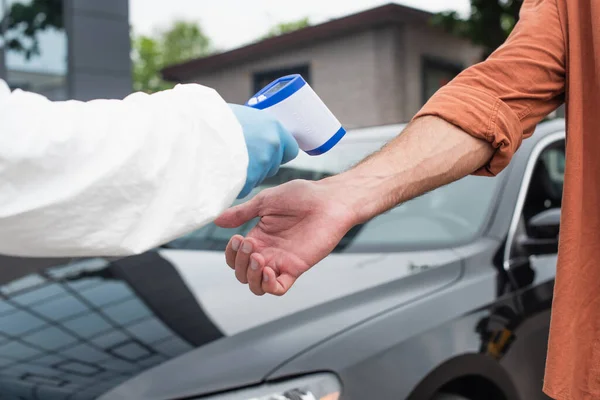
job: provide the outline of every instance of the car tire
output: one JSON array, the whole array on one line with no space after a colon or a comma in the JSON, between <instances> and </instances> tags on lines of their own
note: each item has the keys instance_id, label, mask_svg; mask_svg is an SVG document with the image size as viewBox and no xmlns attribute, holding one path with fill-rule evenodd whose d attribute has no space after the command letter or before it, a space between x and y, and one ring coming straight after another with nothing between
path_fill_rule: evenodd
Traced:
<instances>
[{"instance_id":1,"label":"car tire","mask_svg":"<svg viewBox=\"0 0 600 400\"><path fill-rule=\"evenodd\" d=\"M435 395L432 400L473 400L462 396L453 394L447 394L441 393L436 395Z\"/></svg>"}]
</instances>

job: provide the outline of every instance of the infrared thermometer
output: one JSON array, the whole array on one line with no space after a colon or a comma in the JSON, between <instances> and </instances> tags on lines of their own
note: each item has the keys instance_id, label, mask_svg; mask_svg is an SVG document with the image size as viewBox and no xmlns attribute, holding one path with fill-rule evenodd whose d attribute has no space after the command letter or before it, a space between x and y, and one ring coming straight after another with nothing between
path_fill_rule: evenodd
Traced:
<instances>
[{"instance_id":1,"label":"infrared thermometer","mask_svg":"<svg viewBox=\"0 0 600 400\"><path fill-rule=\"evenodd\" d=\"M295 74L282 77L270 83L248 100L246 106L266 111L272 115L293 135L301 150L310 155L314 156L326 153L338 143L345 135L346 131L338 120L300 74Z\"/></svg>"}]
</instances>

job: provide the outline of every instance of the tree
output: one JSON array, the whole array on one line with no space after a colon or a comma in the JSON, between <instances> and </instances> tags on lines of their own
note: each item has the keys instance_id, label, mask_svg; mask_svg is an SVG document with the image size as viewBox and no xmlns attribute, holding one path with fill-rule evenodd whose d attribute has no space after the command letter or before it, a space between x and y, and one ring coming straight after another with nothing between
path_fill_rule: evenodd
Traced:
<instances>
[{"instance_id":1,"label":"tree","mask_svg":"<svg viewBox=\"0 0 600 400\"><path fill-rule=\"evenodd\" d=\"M309 18L307 17L295 21L285 22L280 23L272 27L268 32L263 38L264 39L272 37L277 36L293 31L307 27L311 25Z\"/></svg>"},{"instance_id":2,"label":"tree","mask_svg":"<svg viewBox=\"0 0 600 400\"><path fill-rule=\"evenodd\" d=\"M158 40L148 36L141 35L132 39L132 54L133 74L133 89L136 91L142 91L147 93L151 93L162 90L172 87L168 83L163 81L160 72L163 65L163 58L160 50L160 46Z\"/></svg>"},{"instance_id":3,"label":"tree","mask_svg":"<svg viewBox=\"0 0 600 400\"><path fill-rule=\"evenodd\" d=\"M170 65L179 63L210 54L213 50L210 39L205 35L200 26L195 23L183 21L177 21L170 29L159 31L152 36L142 35L132 35L132 53L134 90L151 93L173 87L173 84L163 80L160 73L162 69Z\"/></svg>"},{"instance_id":4,"label":"tree","mask_svg":"<svg viewBox=\"0 0 600 400\"><path fill-rule=\"evenodd\" d=\"M524 0L471 0L471 16L467 19L461 19L456 12L446 12L435 15L432 19L432 24L441 27L457 36L469 39L471 42L484 47L483 61L500 46L503 44L514 28L519 19L519 13ZM556 116L564 116L564 109L562 106L556 114L547 117L552 119Z\"/></svg>"},{"instance_id":5,"label":"tree","mask_svg":"<svg viewBox=\"0 0 600 400\"><path fill-rule=\"evenodd\" d=\"M27 3L17 2L12 4L7 14L0 23L6 33L6 47L11 50L23 53L28 60L31 56L39 54L39 43L38 34L50 28L63 29L63 0L33 0Z\"/></svg>"},{"instance_id":6,"label":"tree","mask_svg":"<svg viewBox=\"0 0 600 400\"><path fill-rule=\"evenodd\" d=\"M447 31L455 35L471 40L474 44L482 46L484 49L483 59L485 59L505 41L519 19L519 13L523 0L471 0L471 14L468 19L463 19L455 12L446 12L435 15L432 20L433 25L442 27Z\"/></svg>"}]
</instances>

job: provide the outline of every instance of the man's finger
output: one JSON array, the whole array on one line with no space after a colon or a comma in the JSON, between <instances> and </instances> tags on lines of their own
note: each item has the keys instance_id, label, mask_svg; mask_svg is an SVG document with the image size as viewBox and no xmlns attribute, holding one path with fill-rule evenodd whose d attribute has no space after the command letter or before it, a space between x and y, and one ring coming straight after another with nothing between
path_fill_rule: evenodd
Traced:
<instances>
[{"instance_id":1,"label":"man's finger","mask_svg":"<svg viewBox=\"0 0 600 400\"><path fill-rule=\"evenodd\" d=\"M261 202L261 196L259 195L249 201L240 205L231 208L222 213L214 222L218 226L224 228L236 228L251 220L259 215L259 209Z\"/></svg>"},{"instance_id":2,"label":"man's finger","mask_svg":"<svg viewBox=\"0 0 600 400\"><path fill-rule=\"evenodd\" d=\"M233 269L235 269L235 259L238 251L241 244L244 239L244 237L240 235L234 235L230 240L226 248L225 252L225 256L227 265Z\"/></svg>"},{"instance_id":3,"label":"man's finger","mask_svg":"<svg viewBox=\"0 0 600 400\"><path fill-rule=\"evenodd\" d=\"M292 286L296 279L288 274L281 274L278 277L272 267L267 266L263 268L262 279L262 288L264 292L277 296L283 296Z\"/></svg>"},{"instance_id":4,"label":"man's finger","mask_svg":"<svg viewBox=\"0 0 600 400\"><path fill-rule=\"evenodd\" d=\"M261 254L257 253L253 253L250 258L249 267L247 271L247 278L249 285L250 290L257 296L261 296L265 294L265 292L262 288L262 271L264 267L265 263L264 258Z\"/></svg>"},{"instance_id":5,"label":"man's finger","mask_svg":"<svg viewBox=\"0 0 600 400\"><path fill-rule=\"evenodd\" d=\"M238 280L242 283L248 283L247 275L247 271L250 259L250 256L256 247L256 245L251 238L245 238L240 247L237 253L235 260L235 274Z\"/></svg>"}]
</instances>

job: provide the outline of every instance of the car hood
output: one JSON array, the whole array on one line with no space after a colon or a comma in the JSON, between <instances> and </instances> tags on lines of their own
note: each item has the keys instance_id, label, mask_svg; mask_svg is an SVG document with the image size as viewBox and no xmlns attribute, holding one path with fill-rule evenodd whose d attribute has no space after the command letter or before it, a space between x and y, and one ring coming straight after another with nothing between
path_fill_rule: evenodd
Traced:
<instances>
[{"instance_id":1,"label":"car hood","mask_svg":"<svg viewBox=\"0 0 600 400\"><path fill-rule=\"evenodd\" d=\"M218 269L204 268L197 263L194 252L164 251L160 255L173 263L206 314L225 336L140 375L106 395L104 399L144 398L149 399L182 398L229 390L259 383L275 370L306 349L361 322L426 295L454 282L460 277L461 265L459 257L452 249L404 253L378 254L335 254L327 258L301 278L290 292L283 297L253 296L247 287L236 281L232 270L225 266L222 254L205 253L201 259L220 265Z\"/></svg>"},{"instance_id":2,"label":"car hood","mask_svg":"<svg viewBox=\"0 0 600 400\"><path fill-rule=\"evenodd\" d=\"M26 399L69 394L78 399L92 399L101 396L108 399L134 398L161 399L198 395L258 383L280 365L305 349L361 321L451 283L460 276L459 256L451 250L377 254L333 254L303 276L285 297L257 297L236 280L232 270L225 265L222 252L159 250L119 260L93 259L41 263L21 259L11 264L28 272L0 284L0 387ZM454 268L434 268L444 264Z\"/></svg>"},{"instance_id":3,"label":"car hood","mask_svg":"<svg viewBox=\"0 0 600 400\"><path fill-rule=\"evenodd\" d=\"M160 252L161 256L172 263L203 310L224 335L231 336L247 330L319 305L410 276L424 269L454 262L459 258L452 250L443 250L399 253L345 254L333 254L302 276L285 296L280 297L268 296L256 296L251 293L247 285L240 284L235 277L233 270L226 266L222 252L203 252L169 250ZM203 266L199 265L201 259Z\"/></svg>"}]
</instances>

